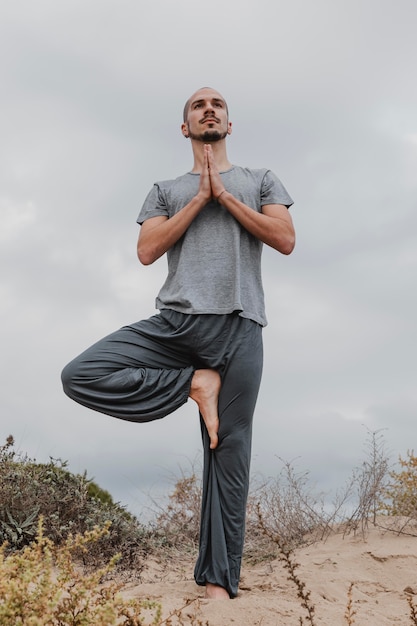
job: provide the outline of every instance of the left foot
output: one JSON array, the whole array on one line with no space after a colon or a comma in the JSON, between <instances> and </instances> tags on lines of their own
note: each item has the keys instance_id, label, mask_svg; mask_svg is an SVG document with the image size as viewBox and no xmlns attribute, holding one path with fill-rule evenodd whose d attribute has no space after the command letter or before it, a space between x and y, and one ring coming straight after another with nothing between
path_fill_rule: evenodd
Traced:
<instances>
[{"instance_id":1,"label":"left foot","mask_svg":"<svg viewBox=\"0 0 417 626\"><path fill-rule=\"evenodd\" d=\"M218 399L221 386L221 378L217 371L209 369L195 370L191 385L189 396L197 403L207 429L210 440L210 449L216 448L218 444L218 431L219 427L218 406Z\"/></svg>"},{"instance_id":2,"label":"left foot","mask_svg":"<svg viewBox=\"0 0 417 626\"><path fill-rule=\"evenodd\" d=\"M208 599L221 600L230 599L229 594L226 589L220 586L210 583L206 583L206 587L205 598Z\"/></svg>"}]
</instances>

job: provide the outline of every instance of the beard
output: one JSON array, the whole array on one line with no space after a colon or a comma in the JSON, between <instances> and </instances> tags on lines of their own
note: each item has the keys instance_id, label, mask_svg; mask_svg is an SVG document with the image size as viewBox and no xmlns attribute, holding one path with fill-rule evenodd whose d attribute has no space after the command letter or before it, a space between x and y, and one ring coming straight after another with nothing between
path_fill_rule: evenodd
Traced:
<instances>
[{"instance_id":1,"label":"beard","mask_svg":"<svg viewBox=\"0 0 417 626\"><path fill-rule=\"evenodd\" d=\"M216 142L222 140L227 136L228 132L221 132L217 130L206 130L200 134L196 134L189 131L188 137L194 140L201 141L207 143Z\"/></svg>"}]
</instances>

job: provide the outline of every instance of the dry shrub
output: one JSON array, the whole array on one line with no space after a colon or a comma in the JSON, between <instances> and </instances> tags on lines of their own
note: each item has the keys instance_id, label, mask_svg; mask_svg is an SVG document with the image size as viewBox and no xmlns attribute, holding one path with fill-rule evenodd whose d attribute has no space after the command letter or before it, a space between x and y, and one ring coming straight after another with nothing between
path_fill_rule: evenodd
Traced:
<instances>
[{"instance_id":1,"label":"dry shrub","mask_svg":"<svg viewBox=\"0 0 417 626\"><path fill-rule=\"evenodd\" d=\"M257 508L261 507L265 523L270 527L272 532L284 538L287 545L295 546L301 544L309 533L312 542L314 532L322 538L328 529L328 517L325 513L323 501L314 494L308 479L308 472L298 474L290 463L283 463L283 468L278 477L261 482L256 486L252 483L248 499L246 521L246 534L244 558L252 562L276 558L276 545L265 534L259 524ZM161 538L159 552L172 549L183 552L195 552L198 547L202 492L201 481L196 475L194 462L188 474L182 467L180 478L176 480L172 491L169 495L167 504L157 506L153 532Z\"/></svg>"},{"instance_id":2,"label":"dry shrub","mask_svg":"<svg viewBox=\"0 0 417 626\"><path fill-rule=\"evenodd\" d=\"M365 532L370 520L375 526L376 522L377 514L381 512L382 502L386 492L386 487L388 478L389 462L389 457L385 448L385 442L380 431L368 431L365 448L366 456L360 469L354 470L351 482L351 489L356 489L356 504L353 510L348 517L346 526L347 530L351 530L356 531L358 528Z\"/></svg>"},{"instance_id":3,"label":"dry shrub","mask_svg":"<svg viewBox=\"0 0 417 626\"><path fill-rule=\"evenodd\" d=\"M300 616L299 621L300 625L304 625L304 619L312 626L316 626L315 617L315 607L311 599L311 592L307 589L305 584L302 579L298 576L297 569L301 566L295 561L293 550L286 542L285 538L271 529L270 525L265 523L263 512L258 502L257 513L259 525L262 531L277 547L277 557L287 571L287 577L295 586L298 598L299 598L301 607L305 612L305 618Z\"/></svg>"},{"instance_id":4,"label":"dry shrub","mask_svg":"<svg viewBox=\"0 0 417 626\"><path fill-rule=\"evenodd\" d=\"M417 606L414 604L413 599L411 595L407 595L407 601L409 606L410 612L410 623L414 625L417 625Z\"/></svg>"},{"instance_id":5,"label":"dry shrub","mask_svg":"<svg viewBox=\"0 0 417 626\"><path fill-rule=\"evenodd\" d=\"M348 625L348 626L352 626L355 622L354 616L356 615L356 611L353 607L353 593L354 583L351 583L349 587L347 595L348 599L346 608L345 613L345 619Z\"/></svg>"},{"instance_id":6,"label":"dry shrub","mask_svg":"<svg viewBox=\"0 0 417 626\"><path fill-rule=\"evenodd\" d=\"M7 553L5 543L0 549L0 626L208 626L208 622L203 622L197 617L198 601L188 600L180 607L174 610L166 617L162 619L162 606L158 603L146 600L124 599L121 593L123 584L108 580L120 556L114 555L106 565L89 573L82 572L78 565L79 552L89 552L92 544L100 542L102 538L109 535L109 522L101 530L98 526L82 535L70 535L58 546L44 535L42 522L40 518L36 536L33 542L21 550ZM194 612L189 611L194 604Z\"/></svg>"},{"instance_id":7,"label":"dry shrub","mask_svg":"<svg viewBox=\"0 0 417 626\"><path fill-rule=\"evenodd\" d=\"M399 461L400 471L392 471L390 474L390 482L386 487L384 492L385 500L383 507L384 512L389 515L400 516L406 516L417 520L417 458L412 451L408 451L406 460L399 456Z\"/></svg>"},{"instance_id":8,"label":"dry shrub","mask_svg":"<svg viewBox=\"0 0 417 626\"><path fill-rule=\"evenodd\" d=\"M113 557L104 567L89 574L81 573L73 558L75 553L86 552L91 544L100 540L109 533L108 524L102 529L96 528L81 535L69 536L58 547L44 535L40 519L36 539L22 550L6 554L5 545L0 548L0 623L4 626L28 625L33 626L97 626L123 625L128 626L143 626L160 623L161 607L155 603L123 600L119 594L120 586L114 583L102 584L103 580L114 567L118 557ZM143 613L150 610L153 622L144 621Z\"/></svg>"},{"instance_id":9,"label":"dry shrub","mask_svg":"<svg viewBox=\"0 0 417 626\"><path fill-rule=\"evenodd\" d=\"M279 536L281 544L289 548L293 548L307 542L312 542L324 537L329 531L329 521L331 517L325 510L325 505L322 494L315 493L310 483L308 472L298 473L290 462L282 461L283 465L282 469L276 477L265 481L256 488L251 490L248 500L246 542L245 557L253 561L276 557L276 542L270 538ZM258 523L261 515L263 524Z\"/></svg>"},{"instance_id":10,"label":"dry shrub","mask_svg":"<svg viewBox=\"0 0 417 626\"><path fill-rule=\"evenodd\" d=\"M169 494L168 503L164 506L158 506L159 510L156 515L155 528L158 535L165 538L162 546L185 552L194 552L198 546L201 510L202 488L200 479L196 476L194 463L188 475L182 468L180 478L176 480L173 491Z\"/></svg>"},{"instance_id":11,"label":"dry shrub","mask_svg":"<svg viewBox=\"0 0 417 626\"><path fill-rule=\"evenodd\" d=\"M246 521L246 534L244 558L252 562L276 558L276 545L265 534L259 524L257 508L261 507L265 523L270 527L272 532L283 537L287 545L296 546L305 541L306 535L310 533L310 541L313 541L313 531L322 538L328 528L328 517L324 512L324 505L318 496L314 495L308 480L308 472L297 474L291 463L285 463L281 472L276 478L260 483L256 486L252 483L248 499ZM196 552L198 545L202 492L201 481L195 474L195 463L188 473L181 468L181 476L175 483L166 505L159 506L155 521L155 533L164 538L160 545L163 550L174 549L184 552Z\"/></svg>"},{"instance_id":12,"label":"dry shrub","mask_svg":"<svg viewBox=\"0 0 417 626\"><path fill-rule=\"evenodd\" d=\"M365 445L365 458L359 469L354 469L344 488L336 492L331 503L325 494L317 492L311 483L308 471L301 472L296 470L292 463L281 460L283 467L276 477L265 481L255 489L251 488L248 503L246 555L260 559L274 556L274 545L268 540L268 533L261 532L259 526L259 510L262 516L263 527L268 529L270 535L280 538L283 545L290 549L325 538L343 523L346 532L360 528L364 532L369 522L376 524L376 516L380 513L383 500L387 495L386 489L388 477L389 459L381 432L368 430ZM401 481L402 485L407 485L409 497L408 502L413 502L411 494L414 493L414 503L417 499L417 458L414 463L406 466L409 477L409 482Z\"/></svg>"},{"instance_id":13,"label":"dry shrub","mask_svg":"<svg viewBox=\"0 0 417 626\"><path fill-rule=\"evenodd\" d=\"M262 513L263 524L273 536L279 536L284 545L291 549L326 538L342 522L347 532L366 527L370 519L375 523L376 515L386 483L388 468L388 458L380 431L368 431L365 449L366 456L360 468L353 471L344 488L335 494L332 502L312 485L308 471L299 471L292 463L281 459L282 467L276 476L268 479L252 479L247 504L246 527L244 558L252 563L275 558L277 554L276 543L260 528L258 510ZM199 532L201 497L201 482L195 475L195 462L188 473L181 469L181 476L175 483L167 504L159 509L154 528L165 540L162 545L188 551L197 549Z\"/></svg>"}]
</instances>

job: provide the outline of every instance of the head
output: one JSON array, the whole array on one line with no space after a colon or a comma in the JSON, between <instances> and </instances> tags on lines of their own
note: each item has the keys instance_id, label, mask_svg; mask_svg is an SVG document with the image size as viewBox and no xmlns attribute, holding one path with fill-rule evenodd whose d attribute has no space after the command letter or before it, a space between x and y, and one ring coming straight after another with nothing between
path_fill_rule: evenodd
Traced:
<instances>
[{"instance_id":1,"label":"head","mask_svg":"<svg viewBox=\"0 0 417 626\"><path fill-rule=\"evenodd\" d=\"M195 92L187 101L184 108L183 117L183 123L181 127L184 137L207 143L221 140L231 133L232 125L228 118L228 108L225 99L215 90L208 87L204 87Z\"/></svg>"}]
</instances>

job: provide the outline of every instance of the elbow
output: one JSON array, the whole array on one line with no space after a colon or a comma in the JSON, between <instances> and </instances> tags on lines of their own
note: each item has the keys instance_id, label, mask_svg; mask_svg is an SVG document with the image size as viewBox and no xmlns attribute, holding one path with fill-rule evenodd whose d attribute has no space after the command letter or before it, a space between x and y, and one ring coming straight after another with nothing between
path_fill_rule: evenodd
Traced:
<instances>
[{"instance_id":1,"label":"elbow","mask_svg":"<svg viewBox=\"0 0 417 626\"><path fill-rule=\"evenodd\" d=\"M291 235L288 236L284 238L286 239L281 239L277 242L275 246L273 246L276 250L285 255L290 255L294 249L295 245L295 236Z\"/></svg>"},{"instance_id":2,"label":"elbow","mask_svg":"<svg viewBox=\"0 0 417 626\"><path fill-rule=\"evenodd\" d=\"M295 237L289 237L284 243L281 252L285 255L290 255L293 251L295 247Z\"/></svg>"},{"instance_id":3,"label":"elbow","mask_svg":"<svg viewBox=\"0 0 417 626\"><path fill-rule=\"evenodd\" d=\"M141 264L147 266L147 265L151 265L156 259L151 253L151 251L146 249L142 246L138 245L137 250L137 255L139 260Z\"/></svg>"}]
</instances>

